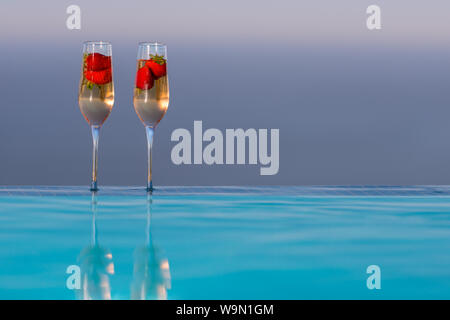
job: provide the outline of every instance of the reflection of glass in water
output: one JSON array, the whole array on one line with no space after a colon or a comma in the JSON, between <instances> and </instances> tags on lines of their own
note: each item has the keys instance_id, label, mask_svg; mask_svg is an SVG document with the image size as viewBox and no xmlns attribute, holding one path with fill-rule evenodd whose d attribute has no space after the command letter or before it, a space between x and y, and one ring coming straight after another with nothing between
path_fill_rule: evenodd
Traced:
<instances>
[{"instance_id":1,"label":"reflection of glass in water","mask_svg":"<svg viewBox=\"0 0 450 320\"><path fill-rule=\"evenodd\" d=\"M111 290L109 278L110 275L114 274L114 267L112 259L112 255L109 250L98 245L96 225L97 201L95 191L92 194L92 212L93 216L92 225L92 244L84 249L83 250L78 258L81 270L81 288L78 292L78 298L84 300L107 300L111 299Z\"/></svg>"},{"instance_id":2,"label":"reflection of glass in water","mask_svg":"<svg viewBox=\"0 0 450 320\"><path fill-rule=\"evenodd\" d=\"M136 300L167 300L167 290L170 289L171 283L169 265L168 260L162 256L160 251L154 244L151 235L151 209L152 201L151 194L149 194L147 200L147 214L146 245L142 247L138 247L135 251L134 260L134 268L133 281L131 287L131 299Z\"/></svg>"}]
</instances>

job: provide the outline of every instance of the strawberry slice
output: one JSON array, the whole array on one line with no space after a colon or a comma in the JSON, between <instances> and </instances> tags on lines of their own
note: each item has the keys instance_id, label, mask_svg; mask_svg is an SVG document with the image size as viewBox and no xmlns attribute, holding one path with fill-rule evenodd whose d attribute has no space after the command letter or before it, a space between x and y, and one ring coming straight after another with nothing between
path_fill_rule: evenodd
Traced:
<instances>
[{"instance_id":1,"label":"strawberry slice","mask_svg":"<svg viewBox=\"0 0 450 320\"><path fill-rule=\"evenodd\" d=\"M98 71L94 71L86 70L84 73L86 79L92 83L100 85L108 83L112 81L112 75L111 68L107 69Z\"/></svg>"},{"instance_id":2,"label":"strawberry slice","mask_svg":"<svg viewBox=\"0 0 450 320\"><path fill-rule=\"evenodd\" d=\"M159 79L161 77L166 75L167 73L166 64L166 60L163 56L155 55L150 55L151 57L150 59L146 61L146 65L151 71L155 78L155 79Z\"/></svg>"},{"instance_id":3,"label":"strawberry slice","mask_svg":"<svg viewBox=\"0 0 450 320\"><path fill-rule=\"evenodd\" d=\"M106 56L102 54L98 53L91 53L86 57L85 64L86 70L93 71L98 71L111 68L111 58L110 56Z\"/></svg>"},{"instance_id":4,"label":"strawberry slice","mask_svg":"<svg viewBox=\"0 0 450 320\"><path fill-rule=\"evenodd\" d=\"M142 89L143 90L147 90L152 88L154 84L154 79L151 72L149 68L145 66L141 67L143 68L138 69L136 76L136 88Z\"/></svg>"}]
</instances>

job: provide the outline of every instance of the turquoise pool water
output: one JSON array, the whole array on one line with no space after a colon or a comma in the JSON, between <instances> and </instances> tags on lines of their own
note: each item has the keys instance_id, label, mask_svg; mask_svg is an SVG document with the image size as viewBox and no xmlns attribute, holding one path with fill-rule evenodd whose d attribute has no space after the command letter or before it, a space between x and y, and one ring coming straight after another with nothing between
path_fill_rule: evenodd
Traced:
<instances>
[{"instance_id":1,"label":"turquoise pool water","mask_svg":"<svg viewBox=\"0 0 450 320\"><path fill-rule=\"evenodd\" d=\"M439 186L425 187L270 187L252 188L214 187L202 188L166 187L157 189L150 198L142 188L103 188L94 198L85 188L75 187L13 187L0 187L0 299L150 298L194 299L450 299L450 188ZM366 267L377 264L381 270L381 290L368 290ZM79 278L80 290L71 288L76 285Z\"/></svg>"}]
</instances>

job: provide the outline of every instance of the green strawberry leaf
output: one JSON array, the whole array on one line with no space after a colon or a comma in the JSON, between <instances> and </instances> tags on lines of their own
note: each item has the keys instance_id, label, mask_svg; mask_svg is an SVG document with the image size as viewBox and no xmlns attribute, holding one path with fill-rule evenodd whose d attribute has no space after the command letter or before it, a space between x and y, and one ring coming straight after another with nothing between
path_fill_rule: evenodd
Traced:
<instances>
[{"instance_id":1,"label":"green strawberry leaf","mask_svg":"<svg viewBox=\"0 0 450 320\"><path fill-rule=\"evenodd\" d=\"M150 60L154 61L154 62L159 64L160 65L164 65L166 62L166 58L165 60L164 56L156 54L155 55L151 54L150 55Z\"/></svg>"}]
</instances>

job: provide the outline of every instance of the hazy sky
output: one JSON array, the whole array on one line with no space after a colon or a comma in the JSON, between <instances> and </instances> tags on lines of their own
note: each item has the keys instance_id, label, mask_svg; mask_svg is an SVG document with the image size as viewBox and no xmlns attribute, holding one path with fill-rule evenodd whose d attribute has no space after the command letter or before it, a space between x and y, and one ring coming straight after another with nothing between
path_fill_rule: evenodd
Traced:
<instances>
[{"instance_id":1,"label":"hazy sky","mask_svg":"<svg viewBox=\"0 0 450 320\"><path fill-rule=\"evenodd\" d=\"M116 99L114 109L101 131L99 184L140 185L145 184L146 158L145 131L133 110L132 99L137 41L157 40L167 43L171 99L169 110L155 133L154 176L156 185L305 184L447 184L450 180L450 107L448 88L450 81L450 1L431 1L293 1L210 1L111 1L4 1L0 4L1 72L0 87L2 115L0 119L0 185L31 184L88 185L90 177L91 145L90 131L78 108L77 95L83 41L100 39L112 42ZM277 176L260 177L259 166L175 166L170 159L172 131L178 127L192 130L193 120L202 120L204 128L280 128L280 170ZM366 7L377 3L382 9L382 30L370 31L366 28ZM67 30L66 25L66 7L72 4L81 6L81 30Z\"/></svg>"},{"instance_id":2,"label":"hazy sky","mask_svg":"<svg viewBox=\"0 0 450 320\"><path fill-rule=\"evenodd\" d=\"M143 39L156 37L168 41L188 42L193 41L210 41L214 42L227 41L262 41L268 44L280 41L296 44L359 44L372 41L374 37L382 34L383 42L393 44L442 45L450 34L448 18L450 3L445 0L434 0L430 2L419 0L374 1L358 0L333 1L329 0L304 1L292 0L268 1L262 0L236 0L220 1L216 0L114 1L55 1L33 1L3 0L1 6L1 24L0 35L6 39L29 40L69 40L80 37L84 40L88 38ZM382 10L383 30L376 35L368 33L365 26L366 8L372 4L378 4ZM82 31L70 31L65 28L66 8L72 4L80 5L82 13Z\"/></svg>"}]
</instances>

